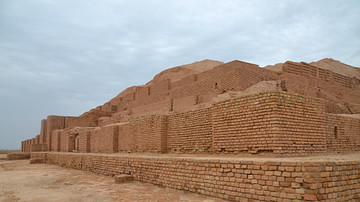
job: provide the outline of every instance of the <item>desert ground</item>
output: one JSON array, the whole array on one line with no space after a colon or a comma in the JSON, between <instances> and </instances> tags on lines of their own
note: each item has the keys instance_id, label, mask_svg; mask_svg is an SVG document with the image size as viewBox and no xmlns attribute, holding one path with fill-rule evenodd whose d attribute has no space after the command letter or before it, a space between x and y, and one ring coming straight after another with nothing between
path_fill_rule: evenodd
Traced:
<instances>
[{"instance_id":1,"label":"desert ground","mask_svg":"<svg viewBox=\"0 0 360 202\"><path fill-rule=\"evenodd\" d=\"M0 201L6 202L21 201L37 202L42 201L67 201L71 202L92 201L156 201L191 201L214 202L220 202L224 200L204 196L184 191L177 190L134 181L121 184L115 184L114 178L106 176L97 175L92 173L62 167L54 165L44 164L29 164L29 160L21 160L9 161L5 160L6 154L0 154Z\"/></svg>"}]
</instances>

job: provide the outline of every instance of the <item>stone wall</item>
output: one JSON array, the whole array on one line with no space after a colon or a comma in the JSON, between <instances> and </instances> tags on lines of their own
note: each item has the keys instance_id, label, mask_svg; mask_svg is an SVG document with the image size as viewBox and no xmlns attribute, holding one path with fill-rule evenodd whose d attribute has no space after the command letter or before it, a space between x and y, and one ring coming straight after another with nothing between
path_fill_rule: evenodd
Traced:
<instances>
[{"instance_id":1,"label":"stone wall","mask_svg":"<svg viewBox=\"0 0 360 202\"><path fill-rule=\"evenodd\" d=\"M300 161L273 159L269 161L240 159L213 158L179 157L173 158L149 156L113 155L57 153L31 153L31 158L43 158L45 162L81 170L112 176L120 174L130 174L136 180L176 189L189 191L230 200L241 201L253 200L268 201L296 200L301 201L325 201L329 200L340 201L358 201L360 193L360 161L340 161L334 160Z\"/></svg>"}]
</instances>

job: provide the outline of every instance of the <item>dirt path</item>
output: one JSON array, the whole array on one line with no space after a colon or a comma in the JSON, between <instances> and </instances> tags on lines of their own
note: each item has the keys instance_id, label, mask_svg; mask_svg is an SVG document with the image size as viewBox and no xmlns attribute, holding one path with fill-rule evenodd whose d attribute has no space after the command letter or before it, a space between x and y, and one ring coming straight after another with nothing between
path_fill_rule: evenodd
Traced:
<instances>
[{"instance_id":1,"label":"dirt path","mask_svg":"<svg viewBox=\"0 0 360 202\"><path fill-rule=\"evenodd\" d=\"M225 201L218 199L204 196L187 192L156 186L151 184L136 182L132 182L121 184L115 184L113 178L105 176L101 176L88 172L64 168L56 165L40 164L29 164L29 160L22 160L12 161L0 160L0 201L8 202L19 201L39 202L40 201L71 201L69 202L93 201L164 201L168 202L173 201L189 201L218 202Z\"/></svg>"}]
</instances>

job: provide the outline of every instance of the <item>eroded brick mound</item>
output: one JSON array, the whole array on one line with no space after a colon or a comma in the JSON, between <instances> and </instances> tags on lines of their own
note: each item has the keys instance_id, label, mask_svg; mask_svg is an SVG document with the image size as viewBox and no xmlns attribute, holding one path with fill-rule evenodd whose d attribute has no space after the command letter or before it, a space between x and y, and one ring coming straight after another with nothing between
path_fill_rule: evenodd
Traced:
<instances>
[{"instance_id":1,"label":"eroded brick mound","mask_svg":"<svg viewBox=\"0 0 360 202\"><path fill-rule=\"evenodd\" d=\"M24 152L17 152L15 153L8 153L7 156L7 160L17 160L26 159L30 159L30 153Z\"/></svg>"},{"instance_id":2,"label":"eroded brick mound","mask_svg":"<svg viewBox=\"0 0 360 202\"><path fill-rule=\"evenodd\" d=\"M171 68L160 73L145 85L129 87L108 102L77 117L61 116L49 116L41 122L40 135L22 142L22 151L30 152L47 151L107 153L122 152L217 152L221 153L238 152L263 153L273 152L284 153L296 150L296 152L325 152L334 144L341 145L334 150L347 151L358 147L358 138L354 135L359 129L357 120L336 117L332 118L331 114L355 114L360 113L360 82L358 77L348 77L352 72L356 73L359 69L331 60L324 60L314 64L291 62L280 63L270 67L261 68L257 65L236 60L228 63L207 60ZM336 67L349 68L344 73L331 71ZM281 120L280 127L271 127L279 120ZM320 140L297 141L316 137ZM325 145L327 135L333 139ZM334 136L335 127L340 135ZM263 113L272 108L268 115ZM278 138L284 133L286 138ZM307 123L313 119L318 121ZM318 146L319 141L324 145Z\"/></svg>"},{"instance_id":3,"label":"eroded brick mound","mask_svg":"<svg viewBox=\"0 0 360 202\"><path fill-rule=\"evenodd\" d=\"M273 65L268 65L263 68L277 72L278 72L281 80L285 82L288 91L319 98L326 100L326 110L328 113L345 114L356 114L360 113L360 69L329 58L325 58L316 62L313 62L308 64L303 62L297 63L288 61L284 63L280 63Z\"/></svg>"}]
</instances>

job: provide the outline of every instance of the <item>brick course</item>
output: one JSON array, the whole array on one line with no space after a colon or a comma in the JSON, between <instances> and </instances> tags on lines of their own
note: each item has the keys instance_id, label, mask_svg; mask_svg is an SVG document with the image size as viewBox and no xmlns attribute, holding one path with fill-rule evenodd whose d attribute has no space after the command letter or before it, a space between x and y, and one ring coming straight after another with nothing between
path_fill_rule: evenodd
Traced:
<instances>
[{"instance_id":1,"label":"brick course","mask_svg":"<svg viewBox=\"0 0 360 202\"><path fill-rule=\"evenodd\" d=\"M31 158L37 158L46 159L44 162L86 171L113 176L124 174L132 175L134 180L207 195L235 201L253 200L258 201L276 201L287 200L310 201L325 201L329 200L342 201L358 201L360 192L360 161L291 161L278 161L273 159L269 161L238 159L214 158L179 157L173 158L165 157L147 156L84 154L62 153L31 153Z\"/></svg>"}]
</instances>

